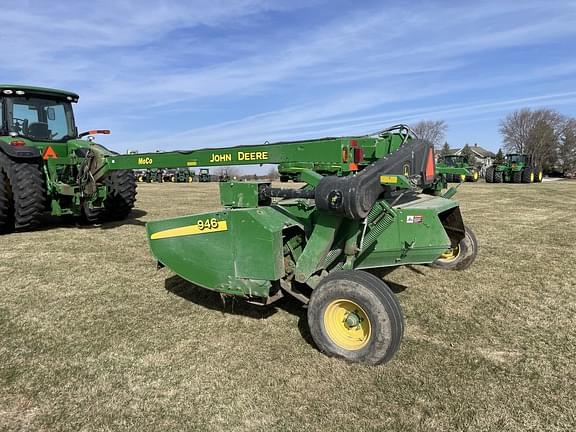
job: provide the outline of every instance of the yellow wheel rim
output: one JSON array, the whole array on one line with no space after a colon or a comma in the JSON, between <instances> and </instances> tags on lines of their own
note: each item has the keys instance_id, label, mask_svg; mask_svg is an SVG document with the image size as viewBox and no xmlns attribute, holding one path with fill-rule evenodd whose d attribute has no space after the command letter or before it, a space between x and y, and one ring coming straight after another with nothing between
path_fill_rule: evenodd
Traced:
<instances>
[{"instance_id":1,"label":"yellow wheel rim","mask_svg":"<svg viewBox=\"0 0 576 432\"><path fill-rule=\"evenodd\" d=\"M473 178L475 181L478 180L478 176L479 176L478 172L475 171L473 177Z\"/></svg>"},{"instance_id":2,"label":"yellow wheel rim","mask_svg":"<svg viewBox=\"0 0 576 432\"><path fill-rule=\"evenodd\" d=\"M324 325L330 339L338 346L343 349L353 351L361 349L367 345L370 339L371 333L371 326L370 321L365 311L356 303L350 300L338 299L329 304L324 313Z\"/></svg>"},{"instance_id":3,"label":"yellow wheel rim","mask_svg":"<svg viewBox=\"0 0 576 432\"><path fill-rule=\"evenodd\" d=\"M534 182L534 174L533 171L530 175L530 182Z\"/></svg>"},{"instance_id":4,"label":"yellow wheel rim","mask_svg":"<svg viewBox=\"0 0 576 432\"><path fill-rule=\"evenodd\" d=\"M466 178L466 176L464 175L460 175L461 182L465 182Z\"/></svg>"},{"instance_id":5,"label":"yellow wheel rim","mask_svg":"<svg viewBox=\"0 0 576 432\"><path fill-rule=\"evenodd\" d=\"M543 173L541 172L539 172L538 176L538 180L541 181L542 181Z\"/></svg>"},{"instance_id":6,"label":"yellow wheel rim","mask_svg":"<svg viewBox=\"0 0 576 432\"><path fill-rule=\"evenodd\" d=\"M460 254L460 250L459 245L455 247L450 249L445 252L441 255L439 259L449 262L455 260L458 256Z\"/></svg>"}]
</instances>

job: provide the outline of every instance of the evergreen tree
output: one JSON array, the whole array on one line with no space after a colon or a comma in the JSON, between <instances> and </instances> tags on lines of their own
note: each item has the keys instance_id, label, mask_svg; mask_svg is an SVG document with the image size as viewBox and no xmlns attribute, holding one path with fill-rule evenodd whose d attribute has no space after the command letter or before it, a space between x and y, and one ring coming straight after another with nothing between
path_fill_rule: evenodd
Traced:
<instances>
[{"instance_id":1,"label":"evergreen tree","mask_svg":"<svg viewBox=\"0 0 576 432\"><path fill-rule=\"evenodd\" d=\"M474 166L477 164L476 158L469 145L467 143L462 150L461 154L467 159L469 165Z\"/></svg>"},{"instance_id":2,"label":"evergreen tree","mask_svg":"<svg viewBox=\"0 0 576 432\"><path fill-rule=\"evenodd\" d=\"M450 148L448 143L446 142L445 142L440 152L441 157L442 156L446 156L450 154Z\"/></svg>"},{"instance_id":3,"label":"evergreen tree","mask_svg":"<svg viewBox=\"0 0 576 432\"><path fill-rule=\"evenodd\" d=\"M494 161L496 165L497 164L503 164L504 162L504 155L502 149L500 148L497 153Z\"/></svg>"}]
</instances>

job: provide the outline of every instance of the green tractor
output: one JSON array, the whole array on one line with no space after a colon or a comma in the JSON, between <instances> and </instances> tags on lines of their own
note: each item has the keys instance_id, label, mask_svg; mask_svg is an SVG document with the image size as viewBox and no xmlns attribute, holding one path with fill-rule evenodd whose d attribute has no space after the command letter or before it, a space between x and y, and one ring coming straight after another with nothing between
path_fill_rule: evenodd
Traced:
<instances>
[{"instance_id":1,"label":"green tractor","mask_svg":"<svg viewBox=\"0 0 576 432\"><path fill-rule=\"evenodd\" d=\"M175 182L182 183L189 183L193 182L194 177L195 173L186 168L177 168L175 174Z\"/></svg>"},{"instance_id":2,"label":"green tractor","mask_svg":"<svg viewBox=\"0 0 576 432\"><path fill-rule=\"evenodd\" d=\"M445 175L447 182L452 183L460 183L466 181L473 182L477 182L479 178L479 173L476 167L471 166L467 158L462 155L446 155L440 157L436 165L437 173ZM468 175L455 173L453 168L465 168L469 173Z\"/></svg>"},{"instance_id":3,"label":"green tractor","mask_svg":"<svg viewBox=\"0 0 576 432\"><path fill-rule=\"evenodd\" d=\"M227 170L225 169L223 169L219 175L218 180L219 178L219 182L225 182L230 181L230 177Z\"/></svg>"},{"instance_id":4,"label":"green tractor","mask_svg":"<svg viewBox=\"0 0 576 432\"><path fill-rule=\"evenodd\" d=\"M504 159L504 163L492 165L486 169L485 179L487 183L537 183L542 182L543 176L542 168L532 163L532 159L529 155L521 154L507 154Z\"/></svg>"},{"instance_id":5,"label":"green tractor","mask_svg":"<svg viewBox=\"0 0 576 432\"><path fill-rule=\"evenodd\" d=\"M426 265L443 269L464 270L474 262L478 247L473 231L465 225L457 202L452 198L457 188L443 192L444 181L436 174L433 145L406 134L407 128L386 130L369 136L337 137L257 145L168 152L119 155L83 137L105 131L77 132L71 106L79 97L73 93L32 87L0 86L2 109L2 135L0 139L0 231L36 228L43 213L82 215L90 220L127 218L134 203L136 191L133 169L155 170L193 167L274 164L292 164L304 186L299 189L273 188L270 182L220 182L221 210L147 223L146 230L149 246L160 267L165 267L192 283L227 296L236 296L256 304L269 305L288 295L307 305L307 319L312 337L321 352L348 360L373 364L390 361L400 347L405 325L400 304L388 285L374 274L380 269L392 269L402 266ZM336 175L321 176L305 164L331 164L338 167Z\"/></svg>"},{"instance_id":6,"label":"green tractor","mask_svg":"<svg viewBox=\"0 0 576 432\"><path fill-rule=\"evenodd\" d=\"M201 168L199 174L199 182L209 182L211 181L211 177L209 171L209 169L203 168Z\"/></svg>"},{"instance_id":7,"label":"green tractor","mask_svg":"<svg viewBox=\"0 0 576 432\"><path fill-rule=\"evenodd\" d=\"M155 169L151 169L147 170L147 175L146 179L147 183L162 183L163 181L163 171L162 169L154 168Z\"/></svg>"},{"instance_id":8,"label":"green tractor","mask_svg":"<svg viewBox=\"0 0 576 432\"><path fill-rule=\"evenodd\" d=\"M136 181L132 169L109 171L95 183L90 177L90 167L94 157L94 148L102 155L117 155L92 141L97 134L108 134L109 130L95 130L79 133L75 123L72 106L80 98L74 93L52 89L11 85L0 85L0 232L6 233L15 230L27 230L40 226L42 215L49 213L55 216L69 215L80 216L90 222L121 220L127 217L133 207L136 195Z\"/></svg>"}]
</instances>

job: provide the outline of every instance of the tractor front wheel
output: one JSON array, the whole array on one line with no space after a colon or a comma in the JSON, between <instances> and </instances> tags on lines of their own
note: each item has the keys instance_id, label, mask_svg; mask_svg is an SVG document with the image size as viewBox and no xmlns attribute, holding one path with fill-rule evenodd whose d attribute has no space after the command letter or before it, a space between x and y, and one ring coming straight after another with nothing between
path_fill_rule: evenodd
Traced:
<instances>
[{"instance_id":1,"label":"tractor front wheel","mask_svg":"<svg viewBox=\"0 0 576 432\"><path fill-rule=\"evenodd\" d=\"M445 252L431 264L432 267L450 270L466 270L475 261L478 251L478 243L475 235L469 227L465 226L465 236L455 247L450 249Z\"/></svg>"},{"instance_id":2,"label":"tractor front wheel","mask_svg":"<svg viewBox=\"0 0 576 432\"><path fill-rule=\"evenodd\" d=\"M384 281L369 273L357 270L336 271L325 277L313 291L308 307L308 323L313 340L321 351L330 356L343 358L349 361L378 364L390 361L398 350L403 336L404 325L401 308L393 293Z\"/></svg>"},{"instance_id":3,"label":"tractor front wheel","mask_svg":"<svg viewBox=\"0 0 576 432\"><path fill-rule=\"evenodd\" d=\"M515 183L519 183L522 181L522 177L523 171L513 171L512 174L512 182Z\"/></svg>"},{"instance_id":4,"label":"tractor front wheel","mask_svg":"<svg viewBox=\"0 0 576 432\"><path fill-rule=\"evenodd\" d=\"M521 179L522 183L530 183L534 182L534 173L531 168L527 167L526 167L522 170L522 174Z\"/></svg>"}]
</instances>

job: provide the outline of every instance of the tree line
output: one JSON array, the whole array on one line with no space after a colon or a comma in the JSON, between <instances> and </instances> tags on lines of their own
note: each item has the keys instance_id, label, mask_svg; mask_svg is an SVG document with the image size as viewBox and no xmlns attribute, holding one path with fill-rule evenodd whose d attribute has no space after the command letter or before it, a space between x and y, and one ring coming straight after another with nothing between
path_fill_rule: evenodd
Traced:
<instances>
[{"instance_id":1,"label":"tree line","mask_svg":"<svg viewBox=\"0 0 576 432\"><path fill-rule=\"evenodd\" d=\"M500 121L499 128L503 143L503 148L506 153L517 153L530 155L534 165L541 166L547 171L556 171L564 174L576 172L576 118L567 116L555 110L546 108L536 109L525 108L512 112ZM450 150L445 138L447 123L442 120L433 121L427 120L416 123L412 128L418 137L430 141L440 150L440 154L447 154ZM467 144L461 153L473 160L473 153ZM503 160L503 153L501 148L496 157L496 162Z\"/></svg>"}]
</instances>

